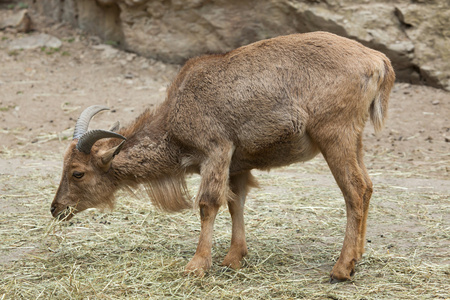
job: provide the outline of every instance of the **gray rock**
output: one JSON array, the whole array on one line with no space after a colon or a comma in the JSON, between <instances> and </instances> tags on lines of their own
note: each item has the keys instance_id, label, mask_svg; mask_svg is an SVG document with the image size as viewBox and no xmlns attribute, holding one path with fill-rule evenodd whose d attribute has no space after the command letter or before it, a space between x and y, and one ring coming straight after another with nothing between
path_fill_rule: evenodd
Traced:
<instances>
[{"instance_id":1,"label":"gray rock","mask_svg":"<svg viewBox=\"0 0 450 300\"><path fill-rule=\"evenodd\" d=\"M26 9L16 11L14 10L0 10L0 30L8 28L13 28L20 32L29 32L31 29L31 20L28 14L28 10Z\"/></svg>"},{"instance_id":2,"label":"gray rock","mask_svg":"<svg viewBox=\"0 0 450 300\"><path fill-rule=\"evenodd\" d=\"M357 40L367 46L384 52L393 62L397 77L401 81L426 84L450 90L450 2L446 0L418 1L400 0L393 2L389 0L374 1L362 0L248 0L235 1L215 0L173 0L169 1L157 0L65 0L44 0L35 2L30 5L35 12L49 16L59 21L65 21L105 40L113 41L125 49L148 57L172 63L182 63L191 57L207 53L225 52L242 45L266 38L298 32L324 30Z\"/></svg>"},{"instance_id":3,"label":"gray rock","mask_svg":"<svg viewBox=\"0 0 450 300\"><path fill-rule=\"evenodd\" d=\"M34 49L42 47L53 48L61 48L62 42L57 38L47 34L41 33L34 35L29 35L22 38L12 40L9 44L8 48L11 50L30 49Z\"/></svg>"},{"instance_id":4,"label":"gray rock","mask_svg":"<svg viewBox=\"0 0 450 300\"><path fill-rule=\"evenodd\" d=\"M110 59L115 57L119 54L119 50L118 50L113 47L109 45L103 44L99 44L101 45L95 45L91 47L94 49L100 51L102 51L102 55L101 55L103 59Z\"/></svg>"},{"instance_id":5,"label":"gray rock","mask_svg":"<svg viewBox=\"0 0 450 300\"><path fill-rule=\"evenodd\" d=\"M450 91L450 2L446 1L434 1L433 5L427 4L398 4L396 7L396 12L407 36L415 46L414 55L412 60L415 65L419 66L422 79L427 83L434 86L440 86Z\"/></svg>"}]
</instances>

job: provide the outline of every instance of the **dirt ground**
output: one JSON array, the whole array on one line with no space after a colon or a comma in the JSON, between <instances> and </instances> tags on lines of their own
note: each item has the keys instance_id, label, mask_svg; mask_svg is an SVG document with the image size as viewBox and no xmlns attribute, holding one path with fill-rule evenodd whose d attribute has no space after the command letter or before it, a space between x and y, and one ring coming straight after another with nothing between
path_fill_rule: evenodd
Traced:
<instances>
[{"instance_id":1,"label":"dirt ground","mask_svg":"<svg viewBox=\"0 0 450 300\"><path fill-rule=\"evenodd\" d=\"M163 63L121 51L100 43L98 39L61 25L44 23L37 29L57 37L63 42L60 49L8 50L9 43L26 35L9 31L0 31L0 201L1 233L5 238L15 225L9 221L38 206L40 220L50 221L50 202L59 182L63 153L72 135L75 121L82 110L91 104L104 104L112 109L97 116L90 125L96 128L107 128L116 121L126 124L146 108L156 105L164 100L166 89L180 67ZM375 185L374 205L371 211L377 217L369 217L368 236L374 250L392 246L401 256L410 257L419 246L419 258L427 263L446 266L442 276L448 276L450 257L449 225L450 213L450 93L429 87L397 83L392 93L387 124L381 135L375 136L369 123L365 135L366 162ZM266 173L257 172L262 182L262 189L251 197L250 211L257 210L262 198L268 193L290 190L288 183L299 182L312 189L317 187L333 190L337 199L341 196L322 158L318 157L311 162ZM12 242L0 246L0 269L27 259L37 246L26 239L20 243ZM342 237L342 231L336 238L335 255L338 251ZM304 193L301 186L291 192L293 196ZM384 238L384 243L377 248L376 241ZM42 188L41 192L29 192L34 187ZM450 297L444 290L438 297ZM343 208L343 200L339 199L337 207ZM311 197L320 197L311 190ZM320 235L326 235L328 228ZM331 262L324 269L331 268ZM399 197L392 200L394 194ZM5 289L2 295L8 295ZM422 238L424 231L427 238Z\"/></svg>"}]
</instances>

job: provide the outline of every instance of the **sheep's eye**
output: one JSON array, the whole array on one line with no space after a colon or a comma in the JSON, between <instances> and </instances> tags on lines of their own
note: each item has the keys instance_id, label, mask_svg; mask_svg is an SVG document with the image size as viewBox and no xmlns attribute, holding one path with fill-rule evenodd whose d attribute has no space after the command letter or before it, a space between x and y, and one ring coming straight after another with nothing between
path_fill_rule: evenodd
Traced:
<instances>
[{"instance_id":1,"label":"sheep's eye","mask_svg":"<svg viewBox=\"0 0 450 300\"><path fill-rule=\"evenodd\" d=\"M78 178L76 179L81 179L84 175L84 173L75 171L73 173L73 177Z\"/></svg>"}]
</instances>

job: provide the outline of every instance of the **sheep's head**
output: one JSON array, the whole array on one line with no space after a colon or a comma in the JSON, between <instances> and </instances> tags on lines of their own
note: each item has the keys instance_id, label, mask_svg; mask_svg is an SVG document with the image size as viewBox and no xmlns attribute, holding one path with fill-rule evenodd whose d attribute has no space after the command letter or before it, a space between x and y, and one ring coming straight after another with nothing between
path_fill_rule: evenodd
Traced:
<instances>
[{"instance_id":1,"label":"sheep's head","mask_svg":"<svg viewBox=\"0 0 450 300\"><path fill-rule=\"evenodd\" d=\"M91 106L82 112L76 124L73 139L65 153L63 171L60 184L50 209L53 216L61 219L68 220L76 213L92 207L112 206L114 187L114 183L110 178L109 172L112 160L120 151L126 138L119 134L114 132L118 127L116 124L110 131L102 130L95 130L87 131L90 120L97 113L108 108L101 106ZM125 140L117 146L105 149L93 145L99 140L106 138L117 138Z\"/></svg>"}]
</instances>

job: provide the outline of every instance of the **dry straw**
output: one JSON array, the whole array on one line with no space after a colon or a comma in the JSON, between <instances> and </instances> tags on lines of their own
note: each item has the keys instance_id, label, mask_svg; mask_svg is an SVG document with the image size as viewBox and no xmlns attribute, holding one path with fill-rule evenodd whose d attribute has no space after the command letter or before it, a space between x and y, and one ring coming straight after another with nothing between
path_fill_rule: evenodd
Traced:
<instances>
[{"instance_id":1,"label":"dry straw","mask_svg":"<svg viewBox=\"0 0 450 300\"><path fill-rule=\"evenodd\" d=\"M262 188L251 191L246 208L246 225L249 254L240 270L235 271L219 266L229 247L231 225L228 212L223 208L216 221L213 251L213 267L203 279L183 275L183 268L194 254L200 226L197 212L189 210L178 214L166 214L156 211L147 199L135 199L124 193L119 195L116 208L112 213L89 210L78 215L68 222L53 221L48 210L57 185L60 169L47 176L36 170L22 176L0 175L2 213L0 215L0 299L300 299L400 299L449 298L449 193L437 193L429 190L417 191L392 188L388 183L376 187L370 210L367 251L362 261L357 267L353 281L334 285L328 283L328 275L339 254L344 234L345 218L344 201L323 160L319 158L309 163L295 165L269 173L257 172ZM405 178L416 175L415 170L408 170L403 173L382 174L387 177ZM192 177L187 182L193 196L198 185L198 177ZM4 148L0 155L3 160L20 155ZM371 168L375 180L384 171ZM36 158L39 154L19 154ZM57 161L60 157L46 157Z\"/></svg>"}]
</instances>

